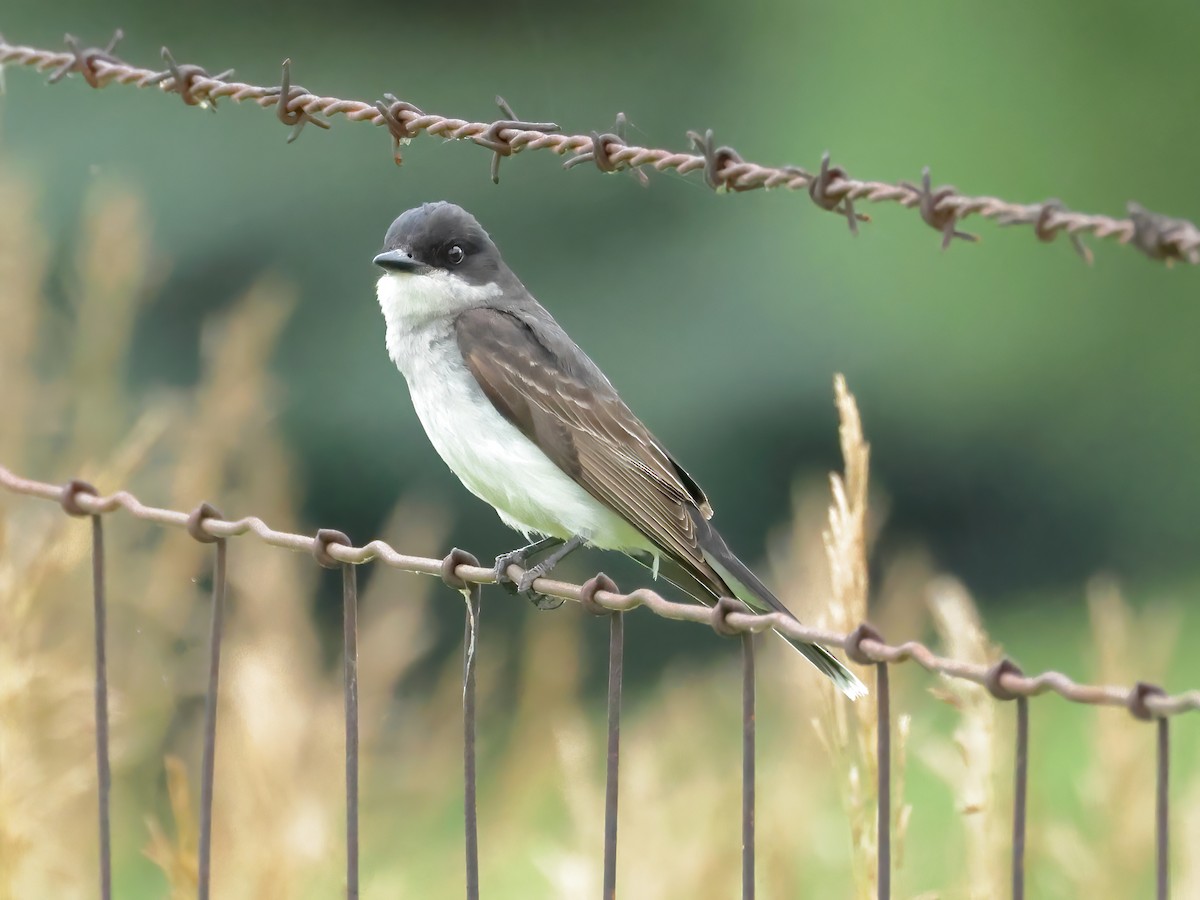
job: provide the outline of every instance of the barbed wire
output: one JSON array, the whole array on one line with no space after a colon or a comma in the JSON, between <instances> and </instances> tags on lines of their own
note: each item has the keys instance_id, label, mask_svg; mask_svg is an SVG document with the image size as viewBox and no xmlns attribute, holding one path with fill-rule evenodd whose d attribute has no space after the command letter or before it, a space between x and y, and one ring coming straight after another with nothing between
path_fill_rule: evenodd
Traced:
<instances>
[{"instance_id":1,"label":"barbed wire","mask_svg":"<svg viewBox=\"0 0 1200 900\"><path fill-rule=\"evenodd\" d=\"M0 67L8 63L51 72L51 84L77 72L94 89L114 83L178 93L186 104L214 108L220 98L275 108L278 119L292 129L287 141L293 141L307 123L326 128L334 115L387 128L392 140L394 160L402 164L401 146L423 133L454 140L469 140L492 151L491 176L498 182L500 160L524 150L545 150L572 157L563 164L567 168L589 162L604 173L629 171L644 181L644 168L687 174L700 171L709 187L721 193L776 188L807 192L817 207L844 216L852 232L868 217L855 210L854 201L893 202L918 212L924 222L941 234L944 249L955 239L975 242L976 236L957 229L966 217L976 214L1005 226L1028 226L1045 243L1064 231L1081 257L1090 263L1093 255L1079 237L1086 234L1132 246L1157 261L1200 264L1200 229L1193 222L1156 213L1130 201L1125 218L1071 211L1058 199L1028 204L1013 203L996 197L963 195L950 186L933 187L930 169L924 169L920 184L853 179L825 153L816 174L795 165L769 166L747 160L729 145L717 145L712 131L687 133L693 153L628 144L620 113L613 132L565 135L555 123L520 121L501 97L495 99L506 117L485 123L427 113L390 93L375 102L320 96L291 83L290 60L284 60L280 86L266 87L230 80L233 70L211 76L202 66L177 63L165 46L162 52L166 70L154 70L130 65L113 54L122 34L119 30L105 48L84 48L74 36L66 35L67 51L10 44L0 36Z\"/></svg>"},{"instance_id":2,"label":"barbed wire","mask_svg":"<svg viewBox=\"0 0 1200 900\"><path fill-rule=\"evenodd\" d=\"M1048 671L1028 677L1009 659L988 667L941 657L916 640L890 646L873 627L864 624L849 635L807 626L778 613L762 614L747 613L740 603L727 598L713 607L671 601L647 588L622 594L608 577L601 574L580 585L541 577L533 582L533 590L550 597L577 602L592 613L627 612L642 606L662 618L708 625L725 636L776 630L796 640L838 646L859 664L914 662L930 672L983 685L997 698L1007 700L1052 692L1076 704L1124 707L1140 719L1162 718L1200 709L1200 689L1169 696L1157 686L1140 683L1132 687L1080 684L1061 672ZM207 503L190 512L148 506L127 490L102 497L84 482L74 481L61 485L24 478L0 465L0 486L11 492L60 503L73 515L103 515L122 509L139 520L182 529L214 539L251 534L267 545L311 554L324 566L342 563L357 565L377 561L400 571L444 577L460 584L494 584L494 569L460 562L458 550L441 560L404 554L378 538L360 547L351 545L342 533L322 528L315 536L275 530L256 515L227 520ZM514 564L506 572L516 582L524 572Z\"/></svg>"}]
</instances>

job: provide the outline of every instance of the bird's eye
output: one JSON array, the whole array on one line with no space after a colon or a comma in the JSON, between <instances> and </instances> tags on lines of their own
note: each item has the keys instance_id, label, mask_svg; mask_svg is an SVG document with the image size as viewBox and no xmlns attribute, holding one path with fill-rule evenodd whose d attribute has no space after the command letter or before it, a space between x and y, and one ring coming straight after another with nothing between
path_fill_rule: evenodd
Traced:
<instances>
[{"instance_id":1,"label":"bird's eye","mask_svg":"<svg viewBox=\"0 0 1200 900\"><path fill-rule=\"evenodd\" d=\"M465 256L464 250L458 245L451 245L447 251L447 260L453 265L457 265L461 263Z\"/></svg>"}]
</instances>

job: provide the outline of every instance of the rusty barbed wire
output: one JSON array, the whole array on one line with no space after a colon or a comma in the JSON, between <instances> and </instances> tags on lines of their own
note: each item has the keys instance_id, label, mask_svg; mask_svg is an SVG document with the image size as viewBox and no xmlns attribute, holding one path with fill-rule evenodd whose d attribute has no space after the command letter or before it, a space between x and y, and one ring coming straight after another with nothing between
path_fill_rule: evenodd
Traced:
<instances>
[{"instance_id":1,"label":"rusty barbed wire","mask_svg":"<svg viewBox=\"0 0 1200 900\"><path fill-rule=\"evenodd\" d=\"M279 119L291 127L290 142L307 122L326 128L334 115L385 127L392 139L394 160L402 164L401 146L422 133L453 140L469 140L492 150L491 175L497 181L499 160L525 150L545 150L572 157L563 164L568 168L590 161L602 172L631 171L643 178L643 168L687 174L701 171L707 184L718 193L777 188L807 192L816 206L845 216L853 234L867 217L854 211L854 201L892 202L917 211L923 221L942 235L943 249L955 238L973 242L975 236L957 229L971 215L995 220L1003 226L1029 226L1040 241L1049 242L1064 232L1081 258L1090 263L1092 255L1079 238L1085 234L1134 247L1149 258L1171 265L1176 260L1200 266L1200 229L1191 221L1152 212L1130 201L1125 218L1071 211L1058 198L1030 204L1013 203L996 197L963 195L950 186L933 187L929 168L924 169L921 183L856 180L825 156L816 175L798 166L771 166L748 161L729 145L717 145L712 131L688 133L695 153L637 146L626 142L621 115L614 133L565 134L553 123L519 121L501 99L496 98L507 117L484 123L426 113L413 104L384 93L385 100L371 102L320 96L291 83L289 63L285 61L281 86L267 87L229 80L232 70L211 77L201 66L177 64L164 47L165 71L134 66L113 55L120 31L105 48L84 48L69 34L65 51L10 44L0 36L0 66L11 64L52 71L51 83L78 72L94 89L113 83L143 87L157 86L164 91L180 94L186 104L214 108L218 98L252 102L264 108L276 106Z\"/></svg>"},{"instance_id":2,"label":"rusty barbed wire","mask_svg":"<svg viewBox=\"0 0 1200 900\"><path fill-rule=\"evenodd\" d=\"M671 601L647 588L621 594L602 574L581 585L541 577L532 584L536 591L551 597L578 602L589 608L623 613L642 606L662 618L708 625L723 634L732 635L777 630L796 640L839 646L852 659L862 664L913 662L932 673L980 684L1001 700L1037 696L1051 692L1078 704L1125 707L1138 719L1158 719L1200 710L1200 689L1170 696L1155 686L1140 683L1131 687L1081 684L1054 670L1028 677L1008 659L989 667L941 657L916 640L889 646L874 628L864 624L849 635L806 626L779 613L755 614L721 602L713 607ZM103 515L122 509L139 520L179 528L212 541L251 534L267 545L317 555L319 559L356 565L376 561L403 571L446 578L445 560L402 554L380 539L358 547L302 534L275 530L255 515L225 520L206 503L189 512L149 506L127 490L103 496L73 490L74 481L61 485L24 478L0 465L0 486L11 492L62 504L65 495L83 515ZM496 582L492 568L459 563L450 575L466 584L488 584ZM515 582L524 572L514 564L507 572Z\"/></svg>"}]
</instances>

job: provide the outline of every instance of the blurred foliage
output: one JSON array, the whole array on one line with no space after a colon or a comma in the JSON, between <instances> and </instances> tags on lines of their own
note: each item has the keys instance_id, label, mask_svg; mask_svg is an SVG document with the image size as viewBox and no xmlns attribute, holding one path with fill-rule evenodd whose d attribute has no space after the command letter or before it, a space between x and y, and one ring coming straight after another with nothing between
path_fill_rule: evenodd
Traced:
<instances>
[{"instance_id":1,"label":"blurred foliage","mask_svg":"<svg viewBox=\"0 0 1200 900\"><path fill-rule=\"evenodd\" d=\"M136 384L190 384L198 374L197 325L266 270L285 272L299 287L298 307L273 357L285 391L284 426L299 452L309 514L361 537L377 529L394 498L414 486L459 511L454 540L486 553L506 549L513 538L455 483L428 447L384 350L369 261L394 215L423 200L448 197L477 213L517 272L612 376L629 401L707 486L733 543L754 552L769 525L786 515L786 490L795 471L825 471L836 455L827 397L832 372L846 372L872 424L881 481L894 499L885 548L918 536L987 598L1069 590L1099 567L1164 587L1197 575L1193 522L1200 494L1193 458L1200 436L1195 339L1200 322L1194 269L1165 270L1130 250L1098 244L1096 266L1086 269L1061 239L1054 247L975 221L984 243L938 251L938 238L910 212L881 207L858 239L800 195L714 196L693 179L657 175L648 189L583 168L564 174L553 156L533 153L506 162L500 186L490 184L484 150L423 137L408 148L403 169L390 164L384 132L344 122L285 146L286 129L269 114L224 103L216 116L155 93L113 87L95 96L78 77L49 89L30 71L10 71L1 113L7 157L42 180L55 260L70 258L73 221L88 183L104 174L134 179L146 195L164 278L140 323L127 366ZM125 29L124 57L154 66L163 43L180 59L270 85L287 55L301 84L333 95L374 99L387 90L437 112L490 119L499 92L522 114L578 131L607 128L618 109L631 116L633 140L683 147L687 128L710 127L750 158L813 165L826 148L855 175L915 179L923 165L964 190L1031 202L1056 195L1075 208L1119 213L1129 198L1175 215L1200 215L1180 189L1200 127L1165 86L1195 83L1200 6L1176 1L1147 10L1113 2L1072 7L774 3L741 5L733 21L718 4L555 5L536 0L457 4L450 29L444 7L373 3L254 5L216 0L195 11L133 0L7 4L1 25L9 39L56 46L64 29L100 42L118 25Z\"/></svg>"},{"instance_id":2,"label":"blurred foliage","mask_svg":"<svg viewBox=\"0 0 1200 900\"><path fill-rule=\"evenodd\" d=\"M137 196L111 186L88 192L69 267L70 308L56 311L40 291L51 262L28 185L0 179L0 259L6 328L0 330L5 392L4 460L16 466L72 471L106 489L121 485L177 509L208 496L288 527L297 521L292 460L271 413L282 394L264 365L295 301L286 283L266 279L204 321L196 388L129 393L113 360L127 352L131 325L153 292L153 246ZM232 542L219 726L214 832L214 897L333 897L341 885L342 745L340 670L313 611L336 613L339 592L310 559L240 538ZM0 898L91 896L95 875L94 788L87 525L44 502L3 495L0 507ZM603 721L590 673L603 658L603 625L573 605L541 615L497 592L488 594L479 655L481 867L488 894L512 898L589 896L598 884L603 802ZM195 782L199 759L211 551L182 533L106 516L116 896L193 896L196 876ZM436 653L437 613L462 615L459 601L430 580L367 566L360 612L363 897L452 897L461 892L460 666ZM667 635L722 654L712 661L697 653L629 676L623 724L620 882L641 897L726 897L738 877L738 685L735 646L704 630L642 614L631 617L629 659L656 654ZM759 664L759 883L767 896L874 896L874 696L850 705L779 641L763 639ZM894 669L897 896L996 897L1004 878L1012 718L978 686L935 681L912 665ZM1029 881L1040 897L1123 898L1145 892L1152 855L1152 731L1120 710L1080 708L1049 698L1035 702ZM852 396L838 383L846 472L831 483L797 487L786 528L772 535L769 575L804 619L842 630L870 613L885 633L920 636L929 631L957 658L991 662L1000 654L962 587L938 577L927 555L915 547L883 564L876 589L868 591L868 553L884 523L878 498L868 512L867 451ZM1072 616L1042 616L1037 628L1009 615L995 617L1010 652L1032 669L1053 665L1100 682L1196 683L1197 658L1173 652L1188 640L1170 603L1135 614L1108 581L1090 587L1091 630L1071 638ZM446 515L409 496L380 531L393 545L426 553L446 544ZM1174 745L1175 822L1187 835L1200 829L1196 728L1178 728ZM1186 892L1200 883L1200 868L1187 853L1177 855L1177 879Z\"/></svg>"},{"instance_id":3,"label":"blurred foliage","mask_svg":"<svg viewBox=\"0 0 1200 900\"><path fill-rule=\"evenodd\" d=\"M202 498L297 529L319 523L433 555L454 542L484 555L509 548L514 537L453 481L424 439L384 347L369 261L394 215L424 199L449 198L476 212L518 272L711 492L724 530L751 556L765 555L786 600L813 615L831 591L819 540L829 500L813 478L839 464L829 382L841 370L855 389L872 444L876 620L888 636L920 637L931 628L924 595L961 656L1008 651L1029 670L1054 666L1100 680L1196 684L1196 656L1169 652L1196 632L1173 612L1200 580L1194 545L1198 302L1193 268L1164 269L1123 248L1098 244L1091 270L1059 244L968 220L985 242L945 252L913 213L881 207L857 239L800 194L711 195L697 180L655 175L648 189L537 153L507 161L494 187L482 149L420 138L394 168L384 132L343 122L284 146L285 129L268 114L224 102L215 116L150 91L88 89L77 77L48 89L31 71L8 71L0 111L0 439L4 463L48 480L80 475L186 509ZM152 66L163 43L180 59L270 84L289 55L299 82L323 93L373 99L388 90L436 112L489 119L498 92L522 114L579 131L604 128L624 109L639 142L682 147L687 128L710 127L750 158L813 165L825 148L855 176L911 180L924 166L966 191L1117 213L1128 199L1195 219L1181 190L1199 127L1169 87L1197 81L1195 4L1055 6L760 4L565 7L536 0L446 8L342 3L335 14L301 2L279 9L215 0L201 8L70 1L7 3L0 24L9 40L55 46L65 29L95 42L124 27L123 57ZM303 558L238 544L231 557L232 604L218 800L217 875L254 896L330 895L339 883L340 766L335 581ZM93 841L84 529L45 506L2 498L0 557L0 896L83 896L93 857L59 851ZM575 610L544 617L504 602L486 605L481 680L481 799L485 885L498 896L576 896L597 882L603 760L594 695L604 636ZM207 556L189 540L122 522L112 527L116 843L122 896L162 896L164 870L183 893L193 865L185 771L196 772ZM458 605L424 603L427 580L369 571L363 587L364 829L368 895L453 896L459 889L457 670ZM622 881L655 896L725 896L737 849L735 668L711 635L644 616L629 631L622 846L667 849L622 856ZM1127 897L1148 889L1151 734L1123 715L1045 700L1034 705L1030 861L1037 896ZM902 890L958 896L997 877L995 817L1004 822L1009 715L966 691L923 696L930 679L905 667L896 674L897 709L910 712ZM869 799L851 791L851 763L830 769L811 720L828 713L808 671L767 643L761 680L762 887L774 897L846 885L863 837L845 826ZM1176 729L1179 847L1200 836L1195 729ZM1200 868L1185 853L1176 858L1181 897L1200 891ZM1096 571L1114 571L1150 609L1131 611ZM960 586L933 577L954 570L987 603L980 624ZM619 564L592 555L571 574Z\"/></svg>"}]
</instances>

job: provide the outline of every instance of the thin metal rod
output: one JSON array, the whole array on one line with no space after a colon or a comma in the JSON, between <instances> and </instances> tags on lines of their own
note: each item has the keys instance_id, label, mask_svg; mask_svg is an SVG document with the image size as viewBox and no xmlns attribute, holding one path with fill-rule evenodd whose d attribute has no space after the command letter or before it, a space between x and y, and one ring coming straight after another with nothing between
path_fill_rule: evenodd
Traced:
<instances>
[{"instance_id":1,"label":"thin metal rod","mask_svg":"<svg viewBox=\"0 0 1200 900\"><path fill-rule=\"evenodd\" d=\"M742 740L743 762L742 785L742 900L753 900L755 893L755 686L755 664L754 635L748 632L741 635L743 672L743 731Z\"/></svg>"},{"instance_id":2,"label":"thin metal rod","mask_svg":"<svg viewBox=\"0 0 1200 900\"><path fill-rule=\"evenodd\" d=\"M610 630L607 708L607 721L608 725L606 783L603 897L607 900L614 900L616 893L616 868L620 727L623 669L624 615L618 612L610 613Z\"/></svg>"},{"instance_id":3,"label":"thin metal rod","mask_svg":"<svg viewBox=\"0 0 1200 900\"><path fill-rule=\"evenodd\" d=\"M1131 686L1080 684L1057 670L1026 674L1006 673L1005 692L1033 697L1051 692L1073 703L1129 709ZM895 663L911 662L928 672L985 686L992 667L941 657L916 640L893 646L872 637L872 653ZM658 617L713 628L712 610L694 602L673 602L643 586L632 594L605 592L595 601L604 608L625 611L641 607ZM853 636L805 626L779 613L757 615L743 609L724 615L725 625L734 632L772 630L793 640L847 648L853 646ZM268 546L312 553L317 544L315 536L276 530L256 515L229 521L210 511L204 520L203 534L229 538L246 535ZM141 521L171 528L189 528L190 515L184 511L149 506L131 492L123 490L102 497L81 496L76 500L85 514L107 515L119 511ZM374 560L401 571L441 576L444 560L402 554L381 539L363 545L331 548L331 559L341 562L363 563ZM0 490L60 503L65 486L20 477L0 463ZM1168 717L1200 711L1200 690L1194 689L1177 694L1146 697L1146 706L1152 717ZM557 581L545 583L539 594L580 603L584 595L584 586ZM495 582L495 568L466 562L456 565L457 575L469 582L488 584ZM6 47L0 39L0 58ZM276 87L270 95L273 99L279 93Z\"/></svg>"},{"instance_id":4,"label":"thin metal rod","mask_svg":"<svg viewBox=\"0 0 1200 900\"><path fill-rule=\"evenodd\" d=\"M346 843L347 886L346 893L348 900L356 900L359 896L359 738L357 625L357 565L342 564L343 586L344 711L345 715Z\"/></svg>"},{"instance_id":5,"label":"thin metal rod","mask_svg":"<svg viewBox=\"0 0 1200 900\"><path fill-rule=\"evenodd\" d=\"M111 844L110 811L111 776L109 749L108 689L106 643L107 618L105 553L102 520L98 514L91 517L92 531L92 561L94 616L94 659L95 665L94 706L98 795L100 886L100 894L103 900L111 900Z\"/></svg>"},{"instance_id":6,"label":"thin metal rod","mask_svg":"<svg viewBox=\"0 0 1200 900\"><path fill-rule=\"evenodd\" d=\"M210 889L211 843L213 796L220 659L223 613L226 584L226 539L216 539L212 597L212 606L209 645L209 673L206 703L201 783L200 829L198 851L198 900L208 900Z\"/></svg>"},{"instance_id":7,"label":"thin metal rod","mask_svg":"<svg viewBox=\"0 0 1200 900\"><path fill-rule=\"evenodd\" d=\"M1167 900L1169 893L1169 720L1164 717L1157 719L1156 827L1156 847L1157 899Z\"/></svg>"},{"instance_id":8,"label":"thin metal rod","mask_svg":"<svg viewBox=\"0 0 1200 900\"><path fill-rule=\"evenodd\" d=\"M1024 864L1025 860L1027 805L1028 724L1028 699L1024 697L1016 697L1016 743L1014 759L1014 803L1012 833L1012 900L1024 900L1025 890Z\"/></svg>"},{"instance_id":9,"label":"thin metal rod","mask_svg":"<svg viewBox=\"0 0 1200 900\"><path fill-rule=\"evenodd\" d=\"M876 664L877 680L877 747L878 799L877 805L878 881L877 897L881 900L890 899L891 873L891 835L890 831L891 813L891 755L889 678L888 663Z\"/></svg>"},{"instance_id":10,"label":"thin metal rod","mask_svg":"<svg viewBox=\"0 0 1200 900\"><path fill-rule=\"evenodd\" d=\"M468 587L464 647L463 701L464 751L464 796L466 895L469 900L479 900L478 830L476 794L476 658L479 639L480 597L480 587L476 584Z\"/></svg>"}]
</instances>

